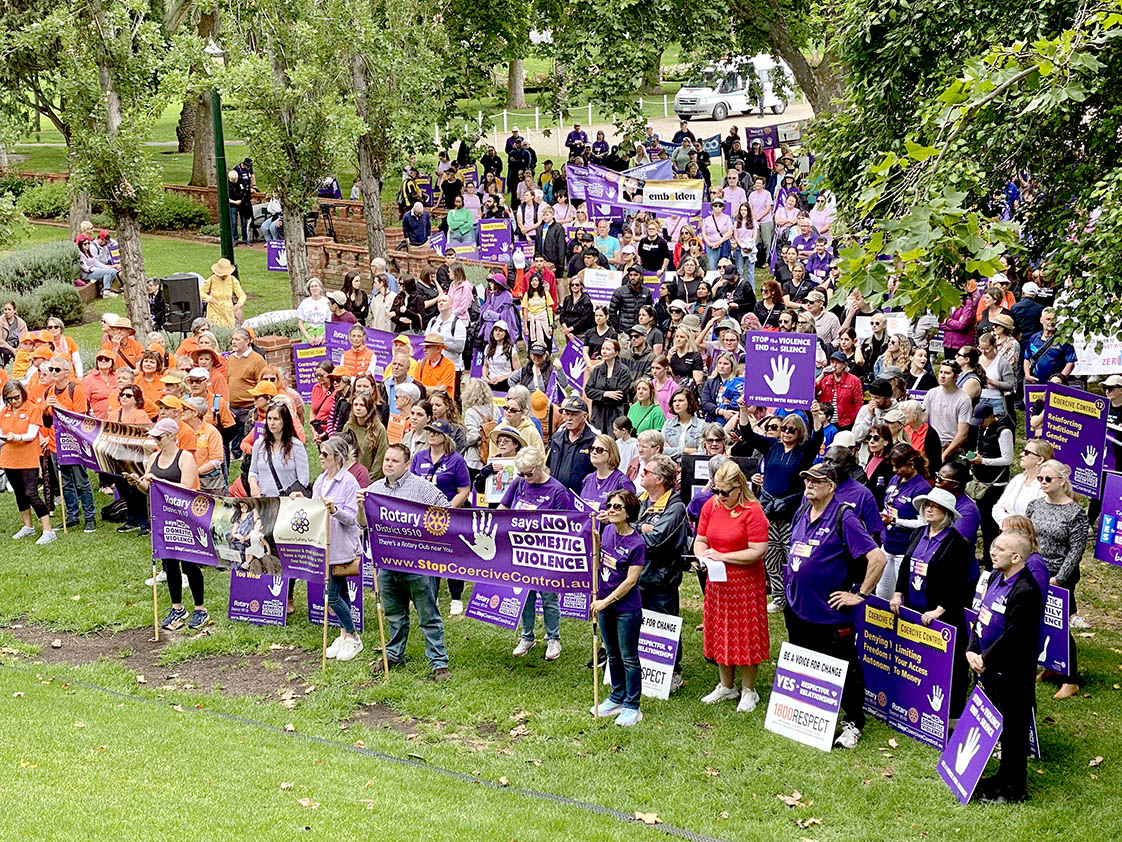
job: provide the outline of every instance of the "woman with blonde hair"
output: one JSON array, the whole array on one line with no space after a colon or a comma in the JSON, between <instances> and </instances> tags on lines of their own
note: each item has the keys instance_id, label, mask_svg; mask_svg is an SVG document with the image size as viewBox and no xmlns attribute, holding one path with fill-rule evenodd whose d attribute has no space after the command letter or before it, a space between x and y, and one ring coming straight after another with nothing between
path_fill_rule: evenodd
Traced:
<instances>
[{"instance_id":1,"label":"woman with blonde hair","mask_svg":"<svg viewBox=\"0 0 1122 842\"><path fill-rule=\"evenodd\" d=\"M698 335L700 327L696 316L686 316L674 331L671 350L667 356L673 378L680 384L686 384L691 378L696 386L700 387L704 379L704 363L698 344Z\"/></svg>"},{"instance_id":2,"label":"woman with blonde hair","mask_svg":"<svg viewBox=\"0 0 1122 842\"><path fill-rule=\"evenodd\" d=\"M1012 515L1026 515L1031 502L1044 496L1045 492L1038 480L1038 473L1045 463L1053 459L1054 451L1051 444L1040 439L1029 439L1025 443L1020 454L1019 464L1022 471L1013 476L992 509L992 517L999 525Z\"/></svg>"},{"instance_id":3,"label":"woman with blonde hair","mask_svg":"<svg viewBox=\"0 0 1122 842\"><path fill-rule=\"evenodd\" d=\"M589 449L590 461L594 470L584 480L579 497L598 511L610 495L618 490L626 490L635 493L635 484L626 474L619 470L620 456L617 444L612 436L602 433L596 435Z\"/></svg>"},{"instance_id":4,"label":"woman with blonde hair","mask_svg":"<svg viewBox=\"0 0 1122 842\"><path fill-rule=\"evenodd\" d=\"M894 367L906 372L910 369L910 357L912 348L910 339L904 334L892 334L889 338L884 353L874 362L873 375L877 378L881 377L884 369L888 367Z\"/></svg>"},{"instance_id":5,"label":"woman with blonde hair","mask_svg":"<svg viewBox=\"0 0 1122 842\"><path fill-rule=\"evenodd\" d=\"M711 704L726 700L739 700L738 712L751 712L760 700L754 686L758 665L769 657L770 645L767 614L766 580L763 561L768 541L768 521L760 504L750 490L747 479L735 462L729 461L717 469L711 479L714 495L702 508L693 550L701 564L716 563L724 565L727 581L720 582L709 579L706 587L703 614L704 638L704 656L717 662L720 680L715 689L702 698L703 703ZM740 667L741 689L735 687L735 672Z\"/></svg>"}]
</instances>

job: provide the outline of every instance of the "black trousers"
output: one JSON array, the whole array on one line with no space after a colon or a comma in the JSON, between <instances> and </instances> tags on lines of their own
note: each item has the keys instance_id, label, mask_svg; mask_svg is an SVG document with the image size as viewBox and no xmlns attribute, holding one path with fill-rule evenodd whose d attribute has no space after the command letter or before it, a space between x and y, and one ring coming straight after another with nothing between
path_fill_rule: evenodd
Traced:
<instances>
[{"instance_id":1,"label":"black trousers","mask_svg":"<svg viewBox=\"0 0 1122 842\"><path fill-rule=\"evenodd\" d=\"M167 583L170 596L174 604L182 604L182 576L186 575L195 605L204 605L204 582L201 569L198 564L187 561L182 561L182 571L180 561L164 559L162 563L164 571L167 575Z\"/></svg>"},{"instance_id":2,"label":"black trousers","mask_svg":"<svg viewBox=\"0 0 1122 842\"><path fill-rule=\"evenodd\" d=\"M863 676L857 654L855 629L852 623L839 625L811 623L798 616L790 606L785 606L784 613L789 640L793 644L846 661L848 665L841 701L841 707L845 720L851 722L860 729L864 728L866 718L863 708L865 690Z\"/></svg>"},{"instance_id":3,"label":"black trousers","mask_svg":"<svg viewBox=\"0 0 1122 842\"><path fill-rule=\"evenodd\" d=\"M1027 764L1030 745L1029 738L1031 715L1035 698L1034 673L1030 671L1018 680L1006 675L996 674L984 674L981 679L984 691L1003 716L1003 727L1001 735L1001 748L1002 754L998 771L991 780L991 786L1006 797L1020 798L1026 794Z\"/></svg>"},{"instance_id":4,"label":"black trousers","mask_svg":"<svg viewBox=\"0 0 1122 842\"><path fill-rule=\"evenodd\" d=\"M14 493L18 512L33 510L36 516L41 518L49 514L50 510L39 494L38 486L39 470L35 468L4 468L8 481Z\"/></svg>"},{"instance_id":5,"label":"black trousers","mask_svg":"<svg viewBox=\"0 0 1122 842\"><path fill-rule=\"evenodd\" d=\"M640 584L640 593L642 608L646 610L662 613L673 616L681 616L679 586L655 587ZM684 634L679 641L674 667L674 672L680 674Z\"/></svg>"}]
</instances>

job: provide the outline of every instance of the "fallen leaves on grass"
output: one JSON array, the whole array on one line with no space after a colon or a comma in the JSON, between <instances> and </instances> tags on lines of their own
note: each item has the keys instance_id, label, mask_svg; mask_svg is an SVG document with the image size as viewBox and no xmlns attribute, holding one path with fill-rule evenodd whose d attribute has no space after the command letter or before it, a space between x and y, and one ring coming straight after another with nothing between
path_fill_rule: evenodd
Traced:
<instances>
[{"instance_id":1,"label":"fallen leaves on grass","mask_svg":"<svg viewBox=\"0 0 1122 842\"><path fill-rule=\"evenodd\" d=\"M318 809L320 805L319 803L307 797L298 799L298 803L302 805L303 807L313 809Z\"/></svg>"},{"instance_id":2,"label":"fallen leaves on grass","mask_svg":"<svg viewBox=\"0 0 1122 842\"><path fill-rule=\"evenodd\" d=\"M795 823L800 829L805 829L822 824L822 819L815 817L811 817L804 819L796 819Z\"/></svg>"},{"instance_id":3,"label":"fallen leaves on grass","mask_svg":"<svg viewBox=\"0 0 1122 842\"><path fill-rule=\"evenodd\" d=\"M280 785L280 790L285 791L293 789L295 785L294 782L282 782Z\"/></svg>"},{"instance_id":4,"label":"fallen leaves on grass","mask_svg":"<svg viewBox=\"0 0 1122 842\"><path fill-rule=\"evenodd\" d=\"M636 811L634 815L636 819L646 825L657 825L663 822L656 812L649 812L647 813Z\"/></svg>"},{"instance_id":5,"label":"fallen leaves on grass","mask_svg":"<svg viewBox=\"0 0 1122 842\"><path fill-rule=\"evenodd\" d=\"M1097 756L1089 761L1089 767L1096 767L1101 765L1104 761L1104 756Z\"/></svg>"},{"instance_id":6,"label":"fallen leaves on grass","mask_svg":"<svg viewBox=\"0 0 1122 842\"><path fill-rule=\"evenodd\" d=\"M499 777L499 784L503 787L508 787L510 782L506 776Z\"/></svg>"},{"instance_id":7,"label":"fallen leaves on grass","mask_svg":"<svg viewBox=\"0 0 1122 842\"><path fill-rule=\"evenodd\" d=\"M524 709L520 709L514 713L511 717L512 720L519 723L524 722L532 714Z\"/></svg>"},{"instance_id":8,"label":"fallen leaves on grass","mask_svg":"<svg viewBox=\"0 0 1122 842\"><path fill-rule=\"evenodd\" d=\"M729 819L730 815L728 811L721 811L716 817L717 820L725 820Z\"/></svg>"},{"instance_id":9,"label":"fallen leaves on grass","mask_svg":"<svg viewBox=\"0 0 1122 842\"><path fill-rule=\"evenodd\" d=\"M295 727L293 723L287 723L284 727L284 731L291 733L296 731Z\"/></svg>"},{"instance_id":10,"label":"fallen leaves on grass","mask_svg":"<svg viewBox=\"0 0 1122 842\"><path fill-rule=\"evenodd\" d=\"M74 723L74 727L77 728L85 728L86 726L84 722L78 721Z\"/></svg>"},{"instance_id":11,"label":"fallen leaves on grass","mask_svg":"<svg viewBox=\"0 0 1122 842\"><path fill-rule=\"evenodd\" d=\"M705 771L706 775L713 777L717 777L720 775L720 771L711 767L706 766Z\"/></svg>"},{"instance_id":12,"label":"fallen leaves on grass","mask_svg":"<svg viewBox=\"0 0 1122 842\"><path fill-rule=\"evenodd\" d=\"M24 692L20 691L17 691L12 694L13 698L20 698L24 697Z\"/></svg>"},{"instance_id":13,"label":"fallen leaves on grass","mask_svg":"<svg viewBox=\"0 0 1122 842\"><path fill-rule=\"evenodd\" d=\"M364 804L366 810L370 811L374 810L375 803L375 799L360 799L360 803Z\"/></svg>"},{"instance_id":14,"label":"fallen leaves on grass","mask_svg":"<svg viewBox=\"0 0 1122 842\"><path fill-rule=\"evenodd\" d=\"M893 748L897 748L899 744L895 738L889 738L888 743L889 747Z\"/></svg>"},{"instance_id":15,"label":"fallen leaves on grass","mask_svg":"<svg viewBox=\"0 0 1122 842\"><path fill-rule=\"evenodd\" d=\"M142 674L138 674L136 677L136 682L139 684L146 684L148 679Z\"/></svg>"},{"instance_id":16,"label":"fallen leaves on grass","mask_svg":"<svg viewBox=\"0 0 1122 842\"><path fill-rule=\"evenodd\" d=\"M775 797L785 804L790 807L807 807L813 804L813 801L804 801L801 793L796 788L791 795L787 795L780 793Z\"/></svg>"},{"instance_id":17,"label":"fallen leaves on grass","mask_svg":"<svg viewBox=\"0 0 1122 842\"><path fill-rule=\"evenodd\" d=\"M61 639L57 638L52 640L51 645L52 649L61 649L63 644Z\"/></svg>"},{"instance_id":18,"label":"fallen leaves on grass","mask_svg":"<svg viewBox=\"0 0 1122 842\"><path fill-rule=\"evenodd\" d=\"M525 762L533 765L539 769L542 765L542 761L539 759L527 759Z\"/></svg>"},{"instance_id":19,"label":"fallen leaves on grass","mask_svg":"<svg viewBox=\"0 0 1122 842\"><path fill-rule=\"evenodd\" d=\"M513 739L515 739L529 735L530 731L526 725L520 724L509 731L509 736Z\"/></svg>"}]
</instances>

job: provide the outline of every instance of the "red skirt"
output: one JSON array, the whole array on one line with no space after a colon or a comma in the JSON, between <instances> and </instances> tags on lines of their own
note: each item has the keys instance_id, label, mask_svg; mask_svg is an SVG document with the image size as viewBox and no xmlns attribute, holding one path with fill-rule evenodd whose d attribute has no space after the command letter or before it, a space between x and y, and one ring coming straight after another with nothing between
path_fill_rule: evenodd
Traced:
<instances>
[{"instance_id":1,"label":"red skirt","mask_svg":"<svg viewBox=\"0 0 1122 842\"><path fill-rule=\"evenodd\" d=\"M728 582L707 582L704 597L703 623L704 627L704 655L725 666L754 665L769 659L770 653L765 571L762 559L748 566L730 564L726 566Z\"/></svg>"}]
</instances>

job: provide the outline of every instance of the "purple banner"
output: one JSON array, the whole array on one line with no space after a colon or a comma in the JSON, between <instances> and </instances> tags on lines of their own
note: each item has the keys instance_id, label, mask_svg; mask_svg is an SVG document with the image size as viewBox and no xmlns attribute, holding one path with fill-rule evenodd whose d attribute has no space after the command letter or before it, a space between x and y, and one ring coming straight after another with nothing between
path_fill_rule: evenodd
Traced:
<instances>
[{"instance_id":1,"label":"purple banner","mask_svg":"<svg viewBox=\"0 0 1122 842\"><path fill-rule=\"evenodd\" d=\"M858 610L856 619L857 651L865 682L864 710L912 739L940 749L946 745L955 641L955 628L936 620L929 626L923 625L917 612L903 607L899 616L892 613L886 600L872 596Z\"/></svg>"},{"instance_id":2,"label":"purple banner","mask_svg":"<svg viewBox=\"0 0 1122 842\"><path fill-rule=\"evenodd\" d=\"M87 415L78 414L56 407L53 411L53 425L59 465L74 465L122 477L126 473L144 474L144 466L153 446L153 441L148 434L148 428L99 420Z\"/></svg>"},{"instance_id":3,"label":"purple banner","mask_svg":"<svg viewBox=\"0 0 1122 842\"><path fill-rule=\"evenodd\" d=\"M267 264L267 271L274 271L283 272L288 270L286 250L286 245L284 240L270 240L266 242Z\"/></svg>"},{"instance_id":4,"label":"purple banner","mask_svg":"<svg viewBox=\"0 0 1122 842\"><path fill-rule=\"evenodd\" d=\"M814 401L816 340L815 335L758 331L745 333L745 347L746 357L744 402L750 406L756 405L793 410L808 410Z\"/></svg>"},{"instance_id":5,"label":"purple banner","mask_svg":"<svg viewBox=\"0 0 1122 842\"><path fill-rule=\"evenodd\" d=\"M780 144L779 135L777 126L754 127L748 126L744 127L743 151L747 152L750 148L752 140L760 140L764 149L777 149Z\"/></svg>"},{"instance_id":6,"label":"purple banner","mask_svg":"<svg viewBox=\"0 0 1122 842\"><path fill-rule=\"evenodd\" d=\"M591 594L579 592L560 593L559 606L559 612L562 617L586 621L590 619L590 612ZM538 593L536 603L536 613L543 614L543 604L540 593Z\"/></svg>"},{"instance_id":7,"label":"purple banner","mask_svg":"<svg viewBox=\"0 0 1122 842\"><path fill-rule=\"evenodd\" d=\"M1068 674L1070 661L1070 632L1069 627L1070 605L1070 592L1066 589L1050 584L1044 598L1044 608L1039 641L1040 649L1037 662L1043 667L1064 675Z\"/></svg>"},{"instance_id":8,"label":"purple banner","mask_svg":"<svg viewBox=\"0 0 1122 842\"><path fill-rule=\"evenodd\" d=\"M555 592L591 591L592 520L588 518L575 518L571 512L446 509L375 494L366 495L365 506L371 529L372 553L379 568L411 573Z\"/></svg>"},{"instance_id":9,"label":"purple banner","mask_svg":"<svg viewBox=\"0 0 1122 842\"><path fill-rule=\"evenodd\" d=\"M518 628L521 615L530 591L524 588L513 588L485 583L477 583L473 588L472 594L465 611L465 616L487 623L511 630Z\"/></svg>"},{"instance_id":10,"label":"purple banner","mask_svg":"<svg viewBox=\"0 0 1122 842\"><path fill-rule=\"evenodd\" d=\"M984 693L981 687L977 685L968 700L964 711L938 762L938 772L961 803L965 804L969 802L1001 734L1003 721L1001 714Z\"/></svg>"},{"instance_id":11,"label":"purple banner","mask_svg":"<svg viewBox=\"0 0 1122 842\"><path fill-rule=\"evenodd\" d=\"M625 171L626 174L648 179L665 180L672 179L674 175L672 163L669 159L657 161L631 168Z\"/></svg>"},{"instance_id":12,"label":"purple banner","mask_svg":"<svg viewBox=\"0 0 1122 842\"><path fill-rule=\"evenodd\" d=\"M308 581L308 614L309 622L315 626L321 626L323 621L324 595L324 583L320 581ZM350 598L352 620L356 632L362 632L364 628L363 623L363 590L360 579L356 577L347 578L347 586ZM342 627L333 609L328 609L328 624L333 627Z\"/></svg>"},{"instance_id":13,"label":"purple banner","mask_svg":"<svg viewBox=\"0 0 1122 842\"><path fill-rule=\"evenodd\" d=\"M435 195L433 185L433 177L430 173L425 175L418 175L416 182L422 194L422 201L425 207L430 208L435 205Z\"/></svg>"},{"instance_id":14,"label":"purple banner","mask_svg":"<svg viewBox=\"0 0 1122 842\"><path fill-rule=\"evenodd\" d=\"M479 181L479 176L477 167L473 164L462 168L459 171L463 178L465 189L473 189L478 187Z\"/></svg>"},{"instance_id":15,"label":"purple banner","mask_svg":"<svg viewBox=\"0 0 1122 842\"><path fill-rule=\"evenodd\" d=\"M430 248L438 254L444 255L447 245L447 235L441 231L435 231L430 236L429 240Z\"/></svg>"},{"instance_id":16,"label":"purple banner","mask_svg":"<svg viewBox=\"0 0 1122 842\"><path fill-rule=\"evenodd\" d=\"M328 359L328 350L325 345L314 346L306 343L300 343L292 345L293 355L293 375L295 388L305 403L310 402L312 389L315 384L315 372L319 364Z\"/></svg>"},{"instance_id":17,"label":"purple banner","mask_svg":"<svg viewBox=\"0 0 1122 842\"><path fill-rule=\"evenodd\" d=\"M228 616L230 620L248 622L255 625L285 626L287 617L287 579L282 576L257 575L234 570L231 577Z\"/></svg>"},{"instance_id":18,"label":"purple banner","mask_svg":"<svg viewBox=\"0 0 1122 842\"><path fill-rule=\"evenodd\" d=\"M1095 549L1095 558L1122 567L1122 474L1114 473L1106 473L1104 480L1102 503L1102 513L1097 527Z\"/></svg>"},{"instance_id":19,"label":"purple banner","mask_svg":"<svg viewBox=\"0 0 1122 842\"><path fill-rule=\"evenodd\" d=\"M1042 433L1042 437L1052 445L1055 458L1071 468L1071 484L1076 492L1095 498L1099 497L1105 445L1108 401L1103 397L1068 387L1053 384L1048 387Z\"/></svg>"},{"instance_id":20,"label":"purple banner","mask_svg":"<svg viewBox=\"0 0 1122 842\"><path fill-rule=\"evenodd\" d=\"M570 383L579 389L583 389L585 380L585 363L583 355L584 347L582 341L574 337L570 339L566 346L562 351L559 358L562 370Z\"/></svg>"},{"instance_id":21,"label":"purple banner","mask_svg":"<svg viewBox=\"0 0 1122 842\"><path fill-rule=\"evenodd\" d=\"M477 221L477 237L479 258L488 261L508 262L511 258L512 238L510 221L506 220L489 220Z\"/></svg>"},{"instance_id":22,"label":"purple banner","mask_svg":"<svg viewBox=\"0 0 1122 842\"><path fill-rule=\"evenodd\" d=\"M150 489L153 558L174 559L268 575L280 575L314 581L323 581L327 515L322 502L301 498L240 498L218 497L155 480Z\"/></svg>"},{"instance_id":23,"label":"purple banner","mask_svg":"<svg viewBox=\"0 0 1122 842\"><path fill-rule=\"evenodd\" d=\"M382 382L384 369L392 361L393 340L398 334L367 327L365 331L365 346L373 352L371 364L376 381ZM336 365L340 364L346 350L350 349L349 331L353 324L330 321L325 324L325 346L331 362ZM423 353L424 335L408 335L412 351L411 356L415 359L419 359Z\"/></svg>"}]
</instances>

